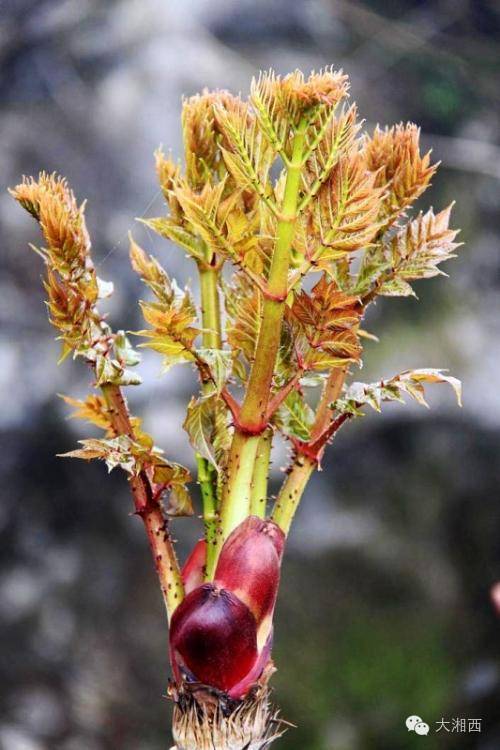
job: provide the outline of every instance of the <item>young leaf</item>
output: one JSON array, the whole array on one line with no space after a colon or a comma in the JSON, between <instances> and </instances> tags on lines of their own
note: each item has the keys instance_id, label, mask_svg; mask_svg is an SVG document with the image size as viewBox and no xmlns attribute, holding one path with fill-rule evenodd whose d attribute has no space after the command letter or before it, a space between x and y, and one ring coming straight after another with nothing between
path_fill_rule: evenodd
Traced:
<instances>
[{"instance_id":1,"label":"young leaf","mask_svg":"<svg viewBox=\"0 0 500 750\"><path fill-rule=\"evenodd\" d=\"M401 124L381 130L377 125L372 137L366 137L363 150L368 169L376 176L376 185L387 189L386 190L379 217L385 224L391 223L426 190L439 164L430 165L430 151L422 156L419 148L420 130L414 123Z\"/></svg>"},{"instance_id":2,"label":"young leaf","mask_svg":"<svg viewBox=\"0 0 500 750\"><path fill-rule=\"evenodd\" d=\"M161 236L173 242L187 251L194 259L202 261L205 260L205 253L203 244L197 236L186 228L171 218L165 217L155 217L157 218L140 219L141 222Z\"/></svg>"},{"instance_id":3,"label":"young leaf","mask_svg":"<svg viewBox=\"0 0 500 750\"><path fill-rule=\"evenodd\" d=\"M311 430L314 423L315 413L298 391L292 391L287 397L276 413L273 420L277 427L287 436L296 438L303 441L308 441L311 436Z\"/></svg>"},{"instance_id":4,"label":"young leaf","mask_svg":"<svg viewBox=\"0 0 500 750\"><path fill-rule=\"evenodd\" d=\"M292 305L287 312L287 318L295 332L295 344L303 359L305 368L317 371L341 366L350 361L358 361L361 351L357 330L359 323L361 311L356 297L350 296L339 290L338 285L324 274L309 295L305 290L295 295Z\"/></svg>"},{"instance_id":5,"label":"young leaf","mask_svg":"<svg viewBox=\"0 0 500 750\"><path fill-rule=\"evenodd\" d=\"M458 231L449 229L449 222L452 204L436 215L431 208L426 214L420 214L417 218L410 222L391 239L389 247L392 267L395 269L394 276L397 280L408 281L429 278L443 273L439 267L441 263L452 258L456 257L454 251L460 245L454 241Z\"/></svg>"},{"instance_id":6,"label":"young leaf","mask_svg":"<svg viewBox=\"0 0 500 750\"><path fill-rule=\"evenodd\" d=\"M335 108L321 107L318 111L317 117L309 129L306 136L307 148L305 162L304 179L305 185L303 195L299 204L299 211L303 210L315 196L329 177L333 168L342 156L346 154L351 148L360 126L356 121L357 114L355 105L352 105L348 110L341 113L340 117L335 117Z\"/></svg>"},{"instance_id":7,"label":"young leaf","mask_svg":"<svg viewBox=\"0 0 500 750\"><path fill-rule=\"evenodd\" d=\"M114 349L117 359L124 365L129 367L139 364L141 360L140 354L133 348L130 341L126 335L125 332L120 330L114 335Z\"/></svg>"},{"instance_id":8,"label":"young leaf","mask_svg":"<svg viewBox=\"0 0 500 750\"><path fill-rule=\"evenodd\" d=\"M452 376L447 375L443 370L426 368L405 371L389 379L369 384L356 382L349 386L343 396L332 405L338 412L358 416L362 415L362 406L367 405L379 412L383 401L402 401L403 394L407 394L423 406L428 406L425 397L425 385L433 383L448 383L453 389L459 405L462 405L461 398L461 384L459 380Z\"/></svg>"},{"instance_id":9,"label":"young leaf","mask_svg":"<svg viewBox=\"0 0 500 750\"><path fill-rule=\"evenodd\" d=\"M196 452L209 461L217 469L221 468L222 454L227 448L230 440L228 425L227 408L222 400L216 394L198 399L192 398L188 407L186 419L183 426L188 434L191 443Z\"/></svg>"},{"instance_id":10,"label":"young leaf","mask_svg":"<svg viewBox=\"0 0 500 750\"><path fill-rule=\"evenodd\" d=\"M136 461L131 450L131 439L124 435L113 438L105 439L87 439L78 441L82 448L58 455L62 457L78 458L86 460L98 459L105 461L108 471L110 471L118 466L128 473L132 475L137 473L136 466Z\"/></svg>"},{"instance_id":11,"label":"young leaf","mask_svg":"<svg viewBox=\"0 0 500 750\"><path fill-rule=\"evenodd\" d=\"M220 147L227 168L233 177L238 188L253 191L273 210L275 209L271 196L272 192L268 179L268 174L274 157L273 153L259 128L257 120L252 116L249 109L240 108L229 110L216 105L215 112L219 127L225 137L228 147Z\"/></svg>"},{"instance_id":12,"label":"young leaf","mask_svg":"<svg viewBox=\"0 0 500 750\"><path fill-rule=\"evenodd\" d=\"M259 332L263 301L260 292L246 278L239 274L235 279L232 285L226 288L225 301L228 318L227 325L227 339L234 353L241 352L248 364L252 364Z\"/></svg>"},{"instance_id":13,"label":"young leaf","mask_svg":"<svg viewBox=\"0 0 500 750\"><path fill-rule=\"evenodd\" d=\"M208 366L217 394L220 394L232 372L233 365L232 352L218 349L201 348L197 350L197 356Z\"/></svg>"},{"instance_id":14,"label":"young leaf","mask_svg":"<svg viewBox=\"0 0 500 750\"><path fill-rule=\"evenodd\" d=\"M188 517L194 515L194 509L191 497L185 485L181 483L172 483L171 487L168 494L168 501L164 508L165 514L170 517Z\"/></svg>"},{"instance_id":15,"label":"young leaf","mask_svg":"<svg viewBox=\"0 0 500 750\"><path fill-rule=\"evenodd\" d=\"M318 193L318 200L315 205L314 220L318 243L338 251L353 252L370 244L381 227L378 218L380 203L384 189L376 185L375 175L367 171L365 162L361 153L354 149L350 153L342 157L334 167L329 178L321 187Z\"/></svg>"},{"instance_id":16,"label":"young leaf","mask_svg":"<svg viewBox=\"0 0 500 750\"><path fill-rule=\"evenodd\" d=\"M150 348L163 355L164 370L179 362L194 361L193 344L200 331L194 326L197 316L196 308L188 291L179 289L175 281L171 281L164 270L155 258L148 256L131 238L131 261L134 269L153 292L158 302L151 303L141 302L140 304L144 317L150 328L135 333L149 340L139 346Z\"/></svg>"},{"instance_id":17,"label":"young leaf","mask_svg":"<svg viewBox=\"0 0 500 750\"><path fill-rule=\"evenodd\" d=\"M75 418L84 420L112 434L113 431L107 406L103 398L96 394L89 394L85 400L80 400L61 394L61 398L76 410L71 413L70 418Z\"/></svg>"},{"instance_id":18,"label":"young leaf","mask_svg":"<svg viewBox=\"0 0 500 750\"><path fill-rule=\"evenodd\" d=\"M130 370L124 368L120 361L101 354L96 354L94 361L96 380L96 385L101 386L111 384L122 386L133 385L140 385L142 381L139 375Z\"/></svg>"}]
</instances>

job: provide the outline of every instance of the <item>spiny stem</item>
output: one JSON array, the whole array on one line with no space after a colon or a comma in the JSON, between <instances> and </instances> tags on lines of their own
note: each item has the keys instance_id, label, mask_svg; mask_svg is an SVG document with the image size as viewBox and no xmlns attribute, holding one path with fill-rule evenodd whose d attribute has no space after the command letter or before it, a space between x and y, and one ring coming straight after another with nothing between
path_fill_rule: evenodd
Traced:
<instances>
[{"instance_id":1,"label":"spiny stem","mask_svg":"<svg viewBox=\"0 0 500 750\"><path fill-rule=\"evenodd\" d=\"M343 384L348 372L347 367L333 369L330 373L324 385L322 396L317 408L315 421L311 435L311 443L320 435L321 435L331 421L333 415L333 411L329 406L339 398Z\"/></svg>"},{"instance_id":2,"label":"spiny stem","mask_svg":"<svg viewBox=\"0 0 500 750\"><path fill-rule=\"evenodd\" d=\"M184 592L179 565L168 527L168 523L164 517L158 501L155 496L153 483L145 470L137 476L131 477L130 484L136 512L142 519L147 533L169 619L184 596ZM125 398L120 387L112 384L107 384L101 387L113 428L118 435L126 435L133 439L134 435L133 427Z\"/></svg>"},{"instance_id":3,"label":"spiny stem","mask_svg":"<svg viewBox=\"0 0 500 750\"><path fill-rule=\"evenodd\" d=\"M270 428L260 436L251 484L250 503L250 514L255 515L261 518L265 518L266 512L267 491L271 449L273 433Z\"/></svg>"},{"instance_id":4,"label":"spiny stem","mask_svg":"<svg viewBox=\"0 0 500 750\"><path fill-rule=\"evenodd\" d=\"M248 428L258 428L265 419L276 359L280 341L284 306L288 288L288 274L290 259L290 251L295 229L297 206L300 184L302 155L307 121L305 120L298 126L294 139L292 157L287 173L281 215L277 229L277 238L268 279L268 290L271 297L264 300L262 318L256 350L249 381L241 411L241 422Z\"/></svg>"},{"instance_id":5,"label":"spiny stem","mask_svg":"<svg viewBox=\"0 0 500 750\"><path fill-rule=\"evenodd\" d=\"M302 119L295 132L292 150L292 157L288 166L282 207L277 228L277 237L268 279L268 290L271 295L264 300L262 317L254 359L240 415L239 425L235 430L228 463L228 475L221 504L221 526L219 538L219 549L231 531L248 515L250 508L250 487L260 434L267 426L267 414L275 365L280 342L285 301L287 294L290 254L295 228L307 118Z\"/></svg>"},{"instance_id":6,"label":"spiny stem","mask_svg":"<svg viewBox=\"0 0 500 750\"><path fill-rule=\"evenodd\" d=\"M317 467L317 462L306 456L298 454L276 500L271 519L288 535L291 524L301 498L307 484L313 472Z\"/></svg>"},{"instance_id":7,"label":"spiny stem","mask_svg":"<svg viewBox=\"0 0 500 750\"><path fill-rule=\"evenodd\" d=\"M198 473L198 479L202 500L203 516L207 546L206 570L205 575L206 580L211 580L215 565L215 551L217 535L217 501L216 488L217 474L216 470L208 460L199 455L196 457Z\"/></svg>"},{"instance_id":8,"label":"spiny stem","mask_svg":"<svg viewBox=\"0 0 500 750\"><path fill-rule=\"evenodd\" d=\"M221 525L218 536L218 551L227 537L235 527L247 517L250 511L250 502L251 486L255 462L260 439L260 435L247 435L235 429L228 460L227 475L220 514Z\"/></svg>"}]
</instances>

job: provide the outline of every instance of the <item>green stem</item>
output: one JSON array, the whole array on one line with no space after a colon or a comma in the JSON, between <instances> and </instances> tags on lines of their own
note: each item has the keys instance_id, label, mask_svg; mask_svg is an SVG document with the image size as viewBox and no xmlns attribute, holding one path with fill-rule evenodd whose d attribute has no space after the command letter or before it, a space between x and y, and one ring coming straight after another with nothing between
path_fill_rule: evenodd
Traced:
<instances>
[{"instance_id":1,"label":"green stem","mask_svg":"<svg viewBox=\"0 0 500 750\"><path fill-rule=\"evenodd\" d=\"M235 429L228 461L227 472L227 478L222 499L222 504L220 513L221 527L221 532L218 536L218 552L223 543L232 530L250 514L250 498L254 467L260 440L260 435L249 436Z\"/></svg>"},{"instance_id":2,"label":"green stem","mask_svg":"<svg viewBox=\"0 0 500 750\"><path fill-rule=\"evenodd\" d=\"M299 454L296 459L281 489L276 501L271 518L283 531L287 535L288 535L291 524L301 498L309 479L313 472L317 467L317 463L308 457Z\"/></svg>"},{"instance_id":3,"label":"green stem","mask_svg":"<svg viewBox=\"0 0 500 750\"><path fill-rule=\"evenodd\" d=\"M261 518L265 518L266 514L266 506L269 468L273 434L270 428L260 436L253 473L251 485L250 500L250 514L255 515Z\"/></svg>"},{"instance_id":4,"label":"green stem","mask_svg":"<svg viewBox=\"0 0 500 750\"><path fill-rule=\"evenodd\" d=\"M283 201L277 228L277 237L267 284L268 294L264 300L262 317L254 359L239 419L234 435L229 457L228 474L221 505L221 533L218 539L218 550L234 528L247 517L250 510L250 488L253 475L253 467L257 454L259 436L267 427L267 411L272 389L272 382L281 336L281 331L287 293L291 246L294 237L307 119L304 118L296 129L293 142L292 157L288 166Z\"/></svg>"},{"instance_id":5,"label":"green stem","mask_svg":"<svg viewBox=\"0 0 500 750\"><path fill-rule=\"evenodd\" d=\"M306 120L299 125L295 135L291 161L288 168L281 214L277 229L277 238L267 285L269 297L264 300L261 324L253 363L244 401L242 407L240 420L248 430L260 428L265 420L278 349L280 342L283 315L288 288L288 274L290 262L290 251L294 235L298 200L306 125Z\"/></svg>"},{"instance_id":6,"label":"green stem","mask_svg":"<svg viewBox=\"0 0 500 750\"><path fill-rule=\"evenodd\" d=\"M210 580L212 576L215 565L215 554L217 534L217 495L216 491L217 475L217 471L209 461L198 454L196 457L198 473L198 479L202 500L203 516L205 531L205 537L207 544L206 579Z\"/></svg>"},{"instance_id":7,"label":"green stem","mask_svg":"<svg viewBox=\"0 0 500 750\"><path fill-rule=\"evenodd\" d=\"M217 504L217 472L213 465L205 458L197 454L196 456L198 475L198 482L200 487L205 534L207 544L206 579L211 580L215 568L218 512ZM214 267L200 263L198 266L199 272L202 319L203 331L202 340L204 348L221 349L222 343L220 305L218 286L218 270ZM205 383L203 389L208 388Z\"/></svg>"},{"instance_id":8,"label":"green stem","mask_svg":"<svg viewBox=\"0 0 500 750\"><path fill-rule=\"evenodd\" d=\"M202 323L204 329L203 336L203 346L207 348L221 349L221 323L220 306L218 284L219 271L214 267L198 264L199 272L201 301Z\"/></svg>"}]
</instances>

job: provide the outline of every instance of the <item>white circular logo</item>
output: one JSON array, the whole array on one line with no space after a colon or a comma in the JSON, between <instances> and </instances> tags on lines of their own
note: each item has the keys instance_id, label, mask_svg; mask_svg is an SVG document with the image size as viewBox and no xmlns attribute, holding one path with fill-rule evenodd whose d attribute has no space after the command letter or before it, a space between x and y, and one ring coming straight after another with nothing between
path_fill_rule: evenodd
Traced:
<instances>
[{"instance_id":1,"label":"white circular logo","mask_svg":"<svg viewBox=\"0 0 500 750\"><path fill-rule=\"evenodd\" d=\"M415 732L415 734L422 736L428 735L430 728L428 724L422 720L422 718L416 715L410 715L406 720L406 726L409 732Z\"/></svg>"},{"instance_id":2,"label":"white circular logo","mask_svg":"<svg viewBox=\"0 0 500 750\"><path fill-rule=\"evenodd\" d=\"M410 731L414 731L417 724L422 723L422 719L418 716L414 715L410 716L406 719L406 726L409 732Z\"/></svg>"}]
</instances>

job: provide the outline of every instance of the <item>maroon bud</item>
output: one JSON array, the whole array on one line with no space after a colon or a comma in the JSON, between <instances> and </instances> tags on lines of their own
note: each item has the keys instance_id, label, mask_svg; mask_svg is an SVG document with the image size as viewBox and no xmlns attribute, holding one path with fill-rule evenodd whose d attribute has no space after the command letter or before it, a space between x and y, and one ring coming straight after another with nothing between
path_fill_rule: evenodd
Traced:
<instances>
[{"instance_id":1,"label":"maroon bud","mask_svg":"<svg viewBox=\"0 0 500 750\"><path fill-rule=\"evenodd\" d=\"M215 572L215 584L231 591L248 606L256 619L258 630L259 651L268 638L279 584L281 559L284 547L285 537L282 531L274 522L250 516L235 529L224 543Z\"/></svg>"},{"instance_id":2,"label":"maroon bud","mask_svg":"<svg viewBox=\"0 0 500 750\"><path fill-rule=\"evenodd\" d=\"M254 665L247 675L238 683L231 688L228 692L229 696L234 699L239 699L245 696L246 694L258 680L270 660L273 642L273 630L271 625L271 630L268 635L267 640Z\"/></svg>"},{"instance_id":3,"label":"maroon bud","mask_svg":"<svg viewBox=\"0 0 500 750\"><path fill-rule=\"evenodd\" d=\"M193 548L182 569L182 580L184 585L185 593L189 593L204 582L205 568L206 564L207 544L205 539L200 539Z\"/></svg>"},{"instance_id":4,"label":"maroon bud","mask_svg":"<svg viewBox=\"0 0 500 750\"><path fill-rule=\"evenodd\" d=\"M170 629L170 653L175 678L179 683L184 677L227 692L241 681L253 668L258 658L256 639L256 626L255 619L247 606L232 593L211 584L204 584L189 593L173 614Z\"/></svg>"}]
</instances>

